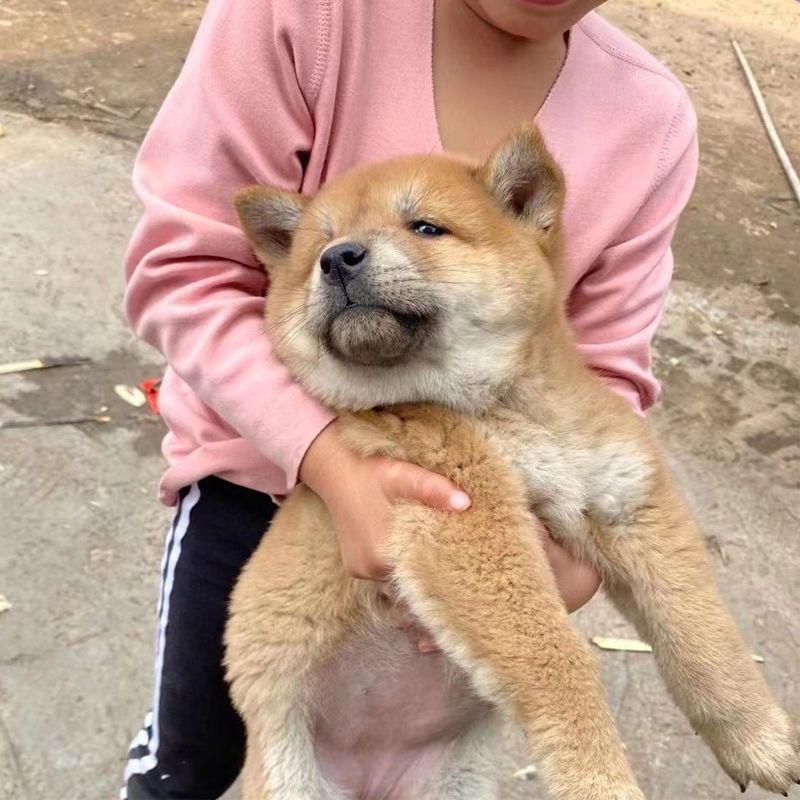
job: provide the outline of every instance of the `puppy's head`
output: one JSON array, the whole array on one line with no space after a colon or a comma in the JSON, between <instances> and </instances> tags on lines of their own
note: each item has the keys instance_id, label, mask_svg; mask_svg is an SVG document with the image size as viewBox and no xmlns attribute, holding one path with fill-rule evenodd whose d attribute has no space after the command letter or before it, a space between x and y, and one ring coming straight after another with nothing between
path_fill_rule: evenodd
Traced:
<instances>
[{"instance_id":1,"label":"puppy's head","mask_svg":"<svg viewBox=\"0 0 800 800\"><path fill-rule=\"evenodd\" d=\"M447 156L403 158L353 171L325 185L313 199L267 187L251 187L238 193L235 203L244 229L270 276L267 310L267 329L278 353L309 391L336 408L360 409L398 402L436 402L474 411L491 403L522 369L532 337L542 330L560 303L557 271L563 180L534 126L525 126L504 140L483 166Z\"/></svg>"}]
</instances>

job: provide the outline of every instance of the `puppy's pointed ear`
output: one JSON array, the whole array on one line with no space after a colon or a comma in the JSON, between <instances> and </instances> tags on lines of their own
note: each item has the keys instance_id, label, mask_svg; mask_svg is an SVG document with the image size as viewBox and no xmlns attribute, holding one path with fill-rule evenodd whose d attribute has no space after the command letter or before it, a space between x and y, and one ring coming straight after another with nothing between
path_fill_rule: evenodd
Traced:
<instances>
[{"instance_id":1,"label":"puppy's pointed ear","mask_svg":"<svg viewBox=\"0 0 800 800\"><path fill-rule=\"evenodd\" d=\"M235 196L234 203L243 229L260 260L269 266L287 255L302 214L309 200L299 194L264 186L251 186L240 191Z\"/></svg>"},{"instance_id":2,"label":"puppy's pointed ear","mask_svg":"<svg viewBox=\"0 0 800 800\"><path fill-rule=\"evenodd\" d=\"M488 189L509 212L522 219L529 221L544 233L558 227L564 198L564 182L563 175L548 151L537 127L531 123L517 129L499 144L479 172Z\"/></svg>"}]
</instances>

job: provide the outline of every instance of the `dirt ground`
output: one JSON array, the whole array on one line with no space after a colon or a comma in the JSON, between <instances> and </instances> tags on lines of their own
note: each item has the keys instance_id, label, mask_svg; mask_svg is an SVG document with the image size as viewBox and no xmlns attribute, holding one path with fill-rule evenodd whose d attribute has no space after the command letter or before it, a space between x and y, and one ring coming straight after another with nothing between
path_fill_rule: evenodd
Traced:
<instances>
[{"instance_id":1,"label":"dirt ground","mask_svg":"<svg viewBox=\"0 0 800 800\"><path fill-rule=\"evenodd\" d=\"M757 287L775 313L796 323L800 284L797 277L798 248L784 245L800 234L800 218L791 212L787 188L767 145L728 43L732 34L740 39L750 59L796 164L800 139L800 4L786 0L750 3L743 0L612 0L603 12L670 66L692 91L701 121L703 168L694 200L685 217L677 254L703 265L685 276L710 288L747 280ZM3 0L0 4L0 105L41 119L60 120L133 141L140 140L179 69L205 4L199 0L132 0L120 8L97 0Z\"/></svg>"},{"instance_id":2,"label":"dirt ground","mask_svg":"<svg viewBox=\"0 0 800 800\"><path fill-rule=\"evenodd\" d=\"M133 340L120 315L120 256L137 213L127 179L135 149L179 69L204 5L200 0L132 0L120 6L95 0L0 0L0 276L0 362L71 351L93 358L89 367L0 377L0 416L78 414L108 406L109 424L0 431L0 507L7 525L0 548L0 590L14 605L0 616L0 798L93 800L115 796L122 754L147 704L159 551L168 514L152 500L159 469L160 422L116 399L112 386L159 374L159 357ZM658 374L666 386L662 403L651 417L708 537L726 596L780 699L800 712L800 536L800 214L767 141L729 45L732 34L747 52L788 150L800 168L800 4L791 0L610 0L603 13L667 63L690 88L700 119L702 160L698 185L676 239L676 280L656 351ZM647 656L602 654L600 659L612 703L637 773L652 800L702 800L739 795L667 700ZM625 633L627 629L601 600L576 617L586 635ZM542 796L536 785L509 782L506 798Z\"/></svg>"}]
</instances>

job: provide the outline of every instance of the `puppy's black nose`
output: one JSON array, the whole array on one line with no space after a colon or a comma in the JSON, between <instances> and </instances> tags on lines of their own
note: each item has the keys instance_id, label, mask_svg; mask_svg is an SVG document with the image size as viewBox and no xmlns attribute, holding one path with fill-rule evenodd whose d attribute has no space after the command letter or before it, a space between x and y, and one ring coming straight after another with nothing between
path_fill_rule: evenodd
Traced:
<instances>
[{"instance_id":1,"label":"puppy's black nose","mask_svg":"<svg viewBox=\"0 0 800 800\"><path fill-rule=\"evenodd\" d=\"M332 284L345 284L350 280L355 277L362 271L368 250L360 244L355 242L345 242L330 247L323 252L320 258L320 267L322 271L324 280Z\"/></svg>"}]
</instances>

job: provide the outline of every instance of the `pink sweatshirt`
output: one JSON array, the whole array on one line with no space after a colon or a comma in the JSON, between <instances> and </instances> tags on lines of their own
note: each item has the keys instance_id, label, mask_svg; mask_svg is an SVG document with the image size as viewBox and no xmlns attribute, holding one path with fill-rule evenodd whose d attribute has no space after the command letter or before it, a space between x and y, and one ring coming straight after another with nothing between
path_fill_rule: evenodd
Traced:
<instances>
[{"instance_id":1,"label":"pink sweatshirt","mask_svg":"<svg viewBox=\"0 0 800 800\"><path fill-rule=\"evenodd\" d=\"M433 0L413 2L318 0L211 0L184 68L147 135L135 165L134 184L145 210L127 253L127 313L136 332L163 353L168 363L161 390L161 411L169 429L163 448L169 466L160 486L163 501L172 504L180 488L210 474L271 494L286 494L294 485L305 450L333 415L304 392L273 354L262 321L267 280L238 226L231 202L236 189L259 182L313 194L322 182L358 164L402 154L440 151L431 72ZM593 12L571 30L566 61L536 120L566 175L566 266L571 286L569 314L584 360L640 411L654 403L660 389L651 372L650 344L660 319L672 269L670 244L677 220L692 190L697 166L696 119L685 89L666 68Z\"/></svg>"}]
</instances>

